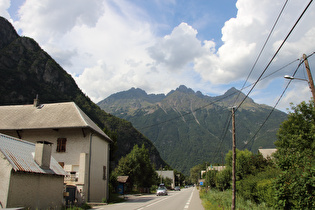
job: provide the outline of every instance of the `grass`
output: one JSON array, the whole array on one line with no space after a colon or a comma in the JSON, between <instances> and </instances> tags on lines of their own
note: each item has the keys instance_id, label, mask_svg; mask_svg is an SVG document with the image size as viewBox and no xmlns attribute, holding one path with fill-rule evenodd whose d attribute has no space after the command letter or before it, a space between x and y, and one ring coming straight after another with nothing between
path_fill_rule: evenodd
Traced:
<instances>
[{"instance_id":1,"label":"grass","mask_svg":"<svg viewBox=\"0 0 315 210\"><path fill-rule=\"evenodd\" d=\"M231 209L232 201L232 191L230 190L223 191L214 190L210 190L206 191L205 189L201 189L200 192L200 196L203 205L206 210L216 210ZM252 202L248 200L245 200L239 197L236 197L236 209L241 210L257 210L268 209L272 209L274 208L267 207L264 203L260 204L257 204Z\"/></svg>"}]
</instances>

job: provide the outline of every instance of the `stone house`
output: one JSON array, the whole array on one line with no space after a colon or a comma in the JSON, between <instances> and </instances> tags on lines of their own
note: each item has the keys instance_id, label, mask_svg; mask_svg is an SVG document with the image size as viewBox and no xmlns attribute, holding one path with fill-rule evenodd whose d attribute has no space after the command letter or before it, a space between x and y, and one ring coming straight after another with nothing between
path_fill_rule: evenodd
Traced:
<instances>
[{"instance_id":1,"label":"stone house","mask_svg":"<svg viewBox=\"0 0 315 210\"><path fill-rule=\"evenodd\" d=\"M55 159L51 157L51 143L42 141L36 143L36 144L8 136L0 133L0 204L1 208L14 208L37 209L60 209L63 204L64 178L65 172Z\"/></svg>"},{"instance_id":2,"label":"stone house","mask_svg":"<svg viewBox=\"0 0 315 210\"><path fill-rule=\"evenodd\" d=\"M156 170L156 172L160 178L165 178L163 179L167 178L171 180L171 184L170 188L173 189L175 188L175 178L174 171L172 170Z\"/></svg>"},{"instance_id":3,"label":"stone house","mask_svg":"<svg viewBox=\"0 0 315 210\"><path fill-rule=\"evenodd\" d=\"M274 153L278 150L276 149L258 149L258 152L262 154L262 156L266 159L270 158L271 159L274 157L272 156L273 154Z\"/></svg>"},{"instance_id":4,"label":"stone house","mask_svg":"<svg viewBox=\"0 0 315 210\"><path fill-rule=\"evenodd\" d=\"M73 102L42 104L38 104L36 98L33 105L22 105L0 106L0 115L2 119L0 122L0 132L18 138L33 142L45 140L52 143L52 155L64 169L67 173L65 180L66 185L75 192L70 194L75 197L69 198L73 203L75 201L79 203L88 202L100 202L104 199L108 199L109 157L109 145L112 141L77 105Z\"/></svg>"}]
</instances>

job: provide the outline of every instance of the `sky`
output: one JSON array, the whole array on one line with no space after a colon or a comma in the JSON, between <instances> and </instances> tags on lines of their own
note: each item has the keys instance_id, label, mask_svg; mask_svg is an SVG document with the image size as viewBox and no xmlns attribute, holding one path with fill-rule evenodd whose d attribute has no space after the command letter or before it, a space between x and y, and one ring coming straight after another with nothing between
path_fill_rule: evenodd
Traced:
<instances>
[{"instance_id":1,"label":"sky","mask_svg":"<svg viewBox=\"0 0 315 210\"><path fill-rule=\"evenodd\" d=\"M10 21L21 36L31 37L63 67L75 80L80 89L96 103L117 92L127 90L133 87L143 89L149 94L167 93L183 85L210 96L217 96L223 94L233 86L246 94L250 91L249 97L257 103L274 106L288 83L283 75L292 75L296 69L303 54L310 55L315 51L315 5L311 4L279 51L277 51L308 4L310 0L277 0L263 0L259 1L247 0L98 0L0 0L0 15ZM306 81L292 80L287 90L277 106L277 108L283 111L290 107L290 103L297 104L311 99L311 91ZM308 79L304 65L300 65L295 77L302 79ZM311 71L315 77L315 55L308 58ZM254 84L264 71L262 79L252 90L250 84ZM283 11L272 31L274 25L283 7Z\"/></svg>"}]
</instances>

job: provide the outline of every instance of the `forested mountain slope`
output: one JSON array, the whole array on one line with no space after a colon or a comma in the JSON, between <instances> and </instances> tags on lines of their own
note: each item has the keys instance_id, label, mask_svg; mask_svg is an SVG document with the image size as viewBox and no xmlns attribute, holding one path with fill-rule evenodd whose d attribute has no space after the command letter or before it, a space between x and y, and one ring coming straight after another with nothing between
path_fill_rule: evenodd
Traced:
<instances>
[{"instance_id":1,"label":"forested mountain slope","mask_svg":"<svg viewBox=\"0 0 315 210\"><path fill-rule=\"evenodd\" d=\"M232 148L231 126L231 107L236 99L236 104L244 99L245 95L233 87L222 96L212 97L207 96L198 91L196 92L182 85L166 95L162 94L148 94L143 90L133 88L127 91L116 93L97 103L103 110L116 116L128 120L142 133L152 141L159 151L163 159L168 162L171 166L187 174L189 173L190 168L203 162L222 163L226 152ZM256 136L254 136L271 111L272 107L255 103L252 99L247 98L240 109L236 111L236 130L237 148L242 149L248 149L256 153L259 147L266 148L275 148L273 143L276 139L276 133L281 122L286 119L286 114L278 110L274 111L265 125Z\"/></svg>"}]
</instances>

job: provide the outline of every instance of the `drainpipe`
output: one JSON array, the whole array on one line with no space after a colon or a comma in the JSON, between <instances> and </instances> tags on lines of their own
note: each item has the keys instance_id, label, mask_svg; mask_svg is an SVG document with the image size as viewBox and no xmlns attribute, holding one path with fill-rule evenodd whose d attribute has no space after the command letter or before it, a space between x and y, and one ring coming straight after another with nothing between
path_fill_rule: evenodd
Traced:
<instances>
[{"instance_id":1,"label":"drainpipe","mask_svg":"<svg viewBox=\"0 0 315 210\"><path fill-rule=\"evenodd\" d=\"M90 200L90 181L91 177L90 179L91 173L91 160L92 144L92 140L93 132L91 132L90 136L89 145L90 143L89 150L89 159L88 174L88 195L87 202L91 201Z\"/></svg>"}]
</instances>

